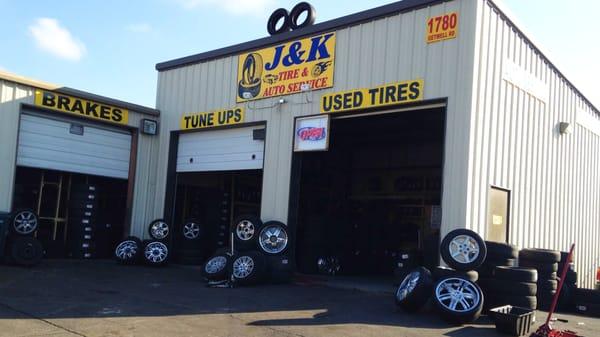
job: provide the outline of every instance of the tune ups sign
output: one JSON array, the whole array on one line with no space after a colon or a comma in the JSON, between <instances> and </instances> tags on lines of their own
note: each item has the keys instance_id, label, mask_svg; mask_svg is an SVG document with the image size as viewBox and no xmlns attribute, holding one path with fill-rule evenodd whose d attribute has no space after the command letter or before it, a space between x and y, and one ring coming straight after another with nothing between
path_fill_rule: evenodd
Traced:
<instances>
[{"instance_id":1,"label":"tune ups sign","mask_svg":"<svg viewBox=\"0 0 600 337\"><path fill-rule=\"evenodd\" d=\"M237 102L241 102L296 93L307 89L312 90L333 87L333 81L336 36L335 32L331 32L313 37L292 41L279 45L240 55L238 63L237 90Z\"/></svg>"}]
</instances>

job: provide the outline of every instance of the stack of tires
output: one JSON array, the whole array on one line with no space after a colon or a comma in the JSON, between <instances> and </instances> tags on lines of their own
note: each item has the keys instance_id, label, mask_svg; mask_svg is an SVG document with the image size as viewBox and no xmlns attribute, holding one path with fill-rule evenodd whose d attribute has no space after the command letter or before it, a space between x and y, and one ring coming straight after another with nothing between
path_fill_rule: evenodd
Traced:
<instances>
[{"instance_id":1,"label":"stack of tires","mask_svg":"<svg viewBox=\"0 0 600 337\"><path fill-rule=\"evenodd\" d=\"M452 268L438 267L432 273L424 267L419 267L410 272L404 279L398 288L395 296L396 304L407 312L417 312L431 299L441 317L450 322L461 324L471 322L477 319L481 314L484 302L484 295L477 283L478 273L474 270L480 266L485 259L487 249L484 241L475 232L464 229L459 229L451 232L443 238L440 248L442 259Z\"/></svg>"},{"instance_id":2,"label":"stack of tires","mask_svg":"<svg viewBox=\"0 0 600 337\"><path fill-rule=\"evenodd\" d=\"M204 263L203 274L210 284L217 284L232 281L236 284L243 285L257 284L262 281L269 281L278 283L291 281L292 265L287 254L288 244L288 237L286 226L278 221L268 221L264 223L257 216L249 215L242 215L234 220L230 228L234 238L234 252L229 248L220 248Z\"/></svg>"},{"instance_id":3,"label":"stack of tires","mask_svg":"<svg viewBox=\"0 0 600 337\"><path fill-rule=\"evenodd\" d=\"M504 266L509 267L516 266L516 260L518 256L518 251L517 247L509 244L489 241L485 241L487 248L487 255L484 262L477 270L481 279L492 279L494 275L494 271L497 266Z\"/></svg>"},{"instance_id":4,"label":"stack of tires","mask_svg":"<svg viewBox=\"0 0 600 337\"><path fill-rule=\"evenodd\" d=\"M39 222L37 214L31 208L15 211L9 219L9 230L6 245L6 262L17 265L30 267L39 264L44 254L44 250L40 241L33 237L38 228Z\"/></svg>"},{"instance_id":5,"label":"stack of tires","mask_svg":"<svg viewBox=\"0 0 600 337\"><path fill-rule=\"evenodd\" d=\"M115 249L115 257L118 263L129 265L137 264L141 262L150 266L163 266L168 263L170 251L168 244L170 237L170 226L162 219L156 219L149 224L148 231L151 239L142 241L138 237L132 236L127 237L118 244Z\"/></svg>"},{"instance_id":6,"label":"stack of tires","mask_svg":"<svg viewBox=\"0 0 600 337\"><path fill-rule=\"evenodd\" d=\"M96 257L96 244L97 220L99 215L98 208L98 193L96 185L90 184L75 184L71 188L68 204L68 239L67 256L82 259L91 259Z\"/></svg>"},{"instance_id":7,"label":"stack of tires","mask_svg":"<svg viewBox=\"0 0 600 337\"><path fill-rule=\"evenodd\" d=\"M567 264L566 259L567 261L568 252L561 252L561 260L558 264L558 276L562 275L563 268L567 265L567 270L562 288L559 296L558 305L558 310L567 311L573 311L575 308L574 298L574 294L577 288L577 282L578 276L575 270L575 266L573 262Z\"/></svg>"},{"instance_id":8,"label":"stack of tires","mask_svg":"<svg viewBox=\"0 0 600 337\"><path fill-rule=\"evenodd\" d=\"M537 310L537 288L538 274L535 269L503 266L496 266L493 278L480 279L479 284L483 290L486 298L485 309L487 310L497 307L507 305L516 306L532 310Z\"/></svg>"},{"instance_id":9,"label":"stack of tires","mask_svg":"<svg viewBox=\"0 0 600 337\"><path fill-rule=\"evenodd\" d=\"M532 268L537 270L538 277L537 282L537 307L547 311L551 304L558 285L557 275L558 263L561 259L561 255L559 251L540 249L524 249L519 252L519 267Z\"/></svg>"}]
</instances>

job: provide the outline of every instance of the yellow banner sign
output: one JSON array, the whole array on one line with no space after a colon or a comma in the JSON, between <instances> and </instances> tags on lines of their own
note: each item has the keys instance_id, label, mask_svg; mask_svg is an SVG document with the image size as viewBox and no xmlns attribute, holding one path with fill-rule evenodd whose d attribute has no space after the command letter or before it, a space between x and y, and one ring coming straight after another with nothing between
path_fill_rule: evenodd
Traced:
<instances>
[{"instance_id":1,"label":"yellow banner sign","mask_svg":"<svg viewBox=\"0 0 600 337\"><path fill-rule=\"evenodd\" d=\"M427 43L429 43L441 41L456 38L458 29L458 15L456 11L451 13L447 13L443 15L431 17L427 20L427 32L426 39Z\"/></svg>"},{"instance_id":2,"label":"yellow banner sign","mask_svg":"<svg viewBox=\"0 0 600 337\"><path fill-rule=\"evenodd\" d=\"M53 92L40 90L36 90L35 93L34 105L58 111L93 119L113 123L125 125L128 123L128 110L111 106L96 102L86 100Z\"/></svg>"},{"instance_id":3,"label":"yellow banner sign","mask_svg":"<svg viewBox=\"0 0 600 337\"><path fill-rule=\"evenodd\" d=\"M321 113L327 113L348 111L400 104L423 100L423 91L424 81L421 79L414 80L387 84L382 86L371 88L358 89L323 95L321 102Z\"/></svg>"},{"instance_id":4,"label":"yellow banner sign","mask_svg":"<svg viewBox=\"0 0 600 337\"><path fill-rule=\"evenodd\" d=\"M292 41L279 45L240 55L238 63L237 90L237 102L241 102L264 98L291 94L307 90L326 88L333 86L334 63L336 35L332 32L304 39Z\"/></svg>"},{"instance_id":5,"label":"yellow banner sign","mask_svg":"<svg viewBox=\"0 0 600 337\"><path fill-rule=\"evenodd\" d=\"M185 114L182 118L180 124L181 130L200 129L228 125L243 123L245 113L243 108L239 107L230 109L213 111L209 112L202 112L190 114Z\"/></svg>"}]
</instances>

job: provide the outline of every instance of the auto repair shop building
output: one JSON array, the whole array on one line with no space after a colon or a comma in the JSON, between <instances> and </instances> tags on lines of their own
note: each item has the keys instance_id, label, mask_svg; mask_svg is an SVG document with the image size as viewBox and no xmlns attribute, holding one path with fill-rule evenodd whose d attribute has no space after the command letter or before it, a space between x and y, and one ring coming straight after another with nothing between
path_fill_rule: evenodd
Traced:
<instances>
[{"instance_id":1,"label":"auto repair shop building","mask_svg":"<svg viewBox=\"0 0 600 337\"><path fill-rule=\"evenodd\" d=\"M114 246L126 233L140 229L149 222L154 214L146 211L146 195L153 193L152 175L158 137L144 133L156 129L159 116L158 110L108 98L73 89L32 80L0 71L0 143L2 147L0 154L0 212L29 208L39 214L40 222L36 235L43 244L48 257L112 257ZM82 201L82 188L92 186L95 190L90 193L94 199L89 202ZM93 222L97 230L82 234L82 222ZM84 217L83 207L92 207L87 212Z\"/></svg>"},{"instance_id":2,"label":"auto repair shop building","mask_svg":"<svg viewBox=\"0 0 600 337\"><path fill-rule=\"evenodd\" d=\"M299 270L311 273L313 255L337 253L351 259L356 272L371 272L375 259L394 247L414 248L433 253L431 242L453 229L464 227L477 231L487 240L506 241L519 246L567 250L571 242L577 242L576 263L582 285L591 286L600 258L600 166L600 112L572 85L512 20L497 0L405 0L300 29L158 64L157 107L162 113L155 210L176 223L208 211L194 206L198 201L218 207L222 199L224 220L244 212L257 212L263 220L279 220L289 225Z\"/></svg>"}]
</instances>

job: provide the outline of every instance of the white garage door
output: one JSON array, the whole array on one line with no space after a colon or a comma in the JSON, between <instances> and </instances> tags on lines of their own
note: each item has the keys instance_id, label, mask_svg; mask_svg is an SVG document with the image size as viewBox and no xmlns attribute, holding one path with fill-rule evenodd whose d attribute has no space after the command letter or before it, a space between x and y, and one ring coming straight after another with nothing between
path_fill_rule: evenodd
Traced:
<instances>
[{"instance_id":1,"label":"white garage door","mask_svg":"<svg viewBox=\"0 0 600 337\"><path fill-rule=\"evenodd\" d=\"M253 130L262 128L260 127L245 127L243 128L238 128L210 131L203 131L185 134L181 134L179 139L177 161L177 172L194 172L263 169L264 140L255 140L253 136Z\"/></svg>"},{"instance_id":2,"label":"white garage door","mask_svg":"<svg viewBox=\"0 0 600 337\"><path fill-rule=\"evenodd\" d=\"M131 135L125 131L110 130L100 127L90 126L77 121L70 122L65 120L47 118L35 115L22 114L19 130L17 165L22 166L110 177L128 179L131 144Z\"/></svg>"}]
</instances>

